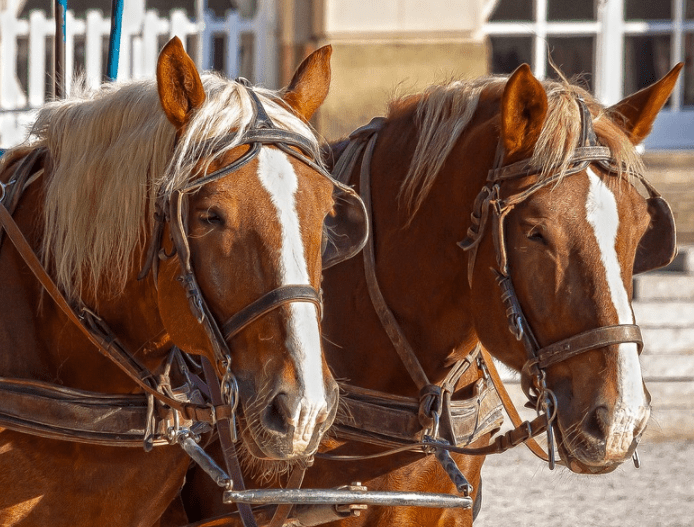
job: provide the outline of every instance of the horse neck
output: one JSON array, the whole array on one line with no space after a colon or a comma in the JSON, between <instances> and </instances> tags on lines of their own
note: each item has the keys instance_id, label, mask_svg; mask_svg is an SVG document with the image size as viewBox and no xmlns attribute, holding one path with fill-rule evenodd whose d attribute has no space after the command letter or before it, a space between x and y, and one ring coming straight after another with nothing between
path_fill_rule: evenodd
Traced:
<instances>
[{"instance_id":1,"label":"horse neck","mask_svg":"<svg viewBox=\"0 0 694 527\"><path fill-rule=\"evenodd\" d=\"M465 237L474 198L483 185L486 170L481 174L467 169L468 162L461 162L469 153L464 145L456 148L450 159L438 175L432 190L413 218L397 198L401 183L407 173L416 142L415 127L409 116L387 124L381 133L372 161L371 189L375 246L376 273L383 296L413 348L430 381L441 381L454 361L464 357L476 342L471 320L466 270L468 257L456 244ZM323 285L326 295L327 312L324 323L327 340L335 343L327 345L328 360L337 378L346 377L356 384L393 393L412 395L416 390L375 312L368 294L362 257L359 256L326 272ZM359 177L353 174L352 183Z\"/></svg>"},{"instance_id":2,"label":"horse neck","mask_svg":"<svg viewBox=\"0 0 694 527\"><path fill-rule=\"evenodd\" d=\"M79 389L119 393L132 391L135 386L110 360L102 356L50 297L32 274L27 271L26 265L6 237L0 249L0 271L3 293L0 298L0 376L15 377L55 382ZM82 299L89 307L96 306L95 311L108 325L121 343L148 367L153 368L162 361L165 350L170 347L157 312L156 294L151 277L141 282L137 281L136 272L128 281L124 292L94 304L88 297ZM42 195L39 185L29 188L22 197L14 218L37 253L41 237L40 214Z\"/></svg>"}]
</instances>

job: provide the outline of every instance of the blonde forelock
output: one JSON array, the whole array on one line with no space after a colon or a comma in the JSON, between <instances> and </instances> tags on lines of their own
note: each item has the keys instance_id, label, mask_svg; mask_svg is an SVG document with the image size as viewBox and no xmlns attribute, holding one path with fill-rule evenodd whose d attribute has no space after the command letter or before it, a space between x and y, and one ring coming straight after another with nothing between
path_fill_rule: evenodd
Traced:
<instances>
[{"instance_id":1,"label":"blonde forelock","mask_svg":"<svg viewBox=\"0 0 694 527\"><path fill-rule=\"evenodd\" d=\"M468 81L457 81L444 85L432 86L420 95L414 104L411 97L407 98L408 107L414 108L413 117L418 135L418 139L411 164L401 186L399 198L413 217L427 196L446 160L463 132L470 122L478 105L481 92L488 87L498 88L507 81L507 77L491 76ZM567 170L580 142L581 117L575 97L582 96L591 111L599 143L610 148L614 163L626 174L643 173L643 165L639 155L622 130L606 114L606 110L586 91L564 80L559 81L547 80L542 82L548 97L548 112L529 164L537 169L542 179L558 173L562 174ZM395 101L391 106L391 114L402 111L405 106L403 101Z\"/></svg>"},{"instance_id":2,"label":"blonde forelock","mask_svg":"<svg viewBox=\"0 0 694 527\"><path fill-rule=\"evenodd\" d=\"M202 76L207 97L202 107L196 110L184 132L177 140L176 131L165 116L159 101L156 82L147 81L107 84L97 90L81 90L67 99L48 104L40 110L28 141L33 147L47 147L51 170L45 176L44 230L41 251L44 264L51 269L58 284L70 301L74 301L89 293L91 297L120 294L139 261L136 256L141 255L153 227L155 199L185 185L201 173L214 156L237 145L240 139L228 142L228 134L233 131L243 132L253 123L253 110L246 87L212 74ZM278 127L294 131L313 141L317 153L318 143L311 128L291 112L275 92L255 88L268 114Z\"/></svg>"}]
</instances>

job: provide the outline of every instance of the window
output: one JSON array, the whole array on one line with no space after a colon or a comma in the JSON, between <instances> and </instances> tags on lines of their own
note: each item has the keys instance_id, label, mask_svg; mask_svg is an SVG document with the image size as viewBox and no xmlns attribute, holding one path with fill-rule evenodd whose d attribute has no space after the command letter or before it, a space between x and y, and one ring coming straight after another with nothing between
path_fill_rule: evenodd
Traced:
<instances>
[{"instance_id":1,"label":"window","mask_svg":"<svg viewBox=\"0 0 694 527\"><path fill-rule=\"evenodd\" d=\"M694 0L498 0L485 28L491 44L491 73L510 73L523 62L529 63L538 78L553 77L553 63L569 78L589 89L604 104L609 105L661 78L679 61L685 64L678 83L664 110L659 116L652 133L645 142L646 148L694 148Z\"/></svg>"},{"instance_id":2,"label":"window","mask_svg":"<svg viewBox=\"0 0 694 527\"><path fill-rule=\"evenodd\" d=\"M486 28L490 38L492 60L491 73L510 73L523 62L529 63L538 77L553 76L553 63L568 77L580 74L583 81L589 86L593 84L595 44L598 27L594 0L573 0L569 2L562 0L537 0L533 1L499 0Z\"/></svg>"}]
</instances>

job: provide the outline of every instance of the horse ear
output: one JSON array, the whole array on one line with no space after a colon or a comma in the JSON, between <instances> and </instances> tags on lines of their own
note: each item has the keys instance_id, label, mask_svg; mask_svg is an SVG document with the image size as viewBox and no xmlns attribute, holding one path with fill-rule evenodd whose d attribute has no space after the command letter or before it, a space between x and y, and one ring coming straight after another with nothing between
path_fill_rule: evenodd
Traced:
<instances>
[{"instance_id":1,"label":"horse ear","mask_svg":"<svg viewBox=\"0 0 694 527\"><path fill-rule=\"evenodd\" d=\"M188 122L192 111L203 105L206 96L200 77L193 61L186 52L179 38L174 36L165 46L159 56L157 67L157 80L159 97L163 108L170 122L179 130Z\"/></svg>"},{"instance_id":2,"label":"horse ear","mask_svg":"<svg viewBox=\"0 0 694 527\"><path fill-rule=\"evenodd\" d=\"M612 115L616 114L624 119L623 126L633 145L639 144L650 132L657 115L669 97L677 80L684 63L679 63L659 81L629 96L615 105L609 108L608 112Z\"/></svg>"},{"instance_id":3,"label":"horse ear","mask_svg":"<svg viewBox=\"0 0 694 527\"><path fill-rule=\"evenodd\" d=\"M283 98L298 114L308 121L325 99L329 90L331 76L330 59L332 52L332 46L328 45L315 51L304 60L296 71L290 83L285 90Z\"/></svg>"},{"instance_id":4,"label":"horse ear","mask_svg":"<svg viewBox=\"0 0 694 527\"><path fill-rule=\"evenodd\" d=\"M539 136L546 116L548 105L546 93L540 82L534 77L530 68L527 64L522 64L511 75L505 87L501 103L501 135L505 152L507 157L517 153L531 151Z\"/></svg>"}]
</instances>

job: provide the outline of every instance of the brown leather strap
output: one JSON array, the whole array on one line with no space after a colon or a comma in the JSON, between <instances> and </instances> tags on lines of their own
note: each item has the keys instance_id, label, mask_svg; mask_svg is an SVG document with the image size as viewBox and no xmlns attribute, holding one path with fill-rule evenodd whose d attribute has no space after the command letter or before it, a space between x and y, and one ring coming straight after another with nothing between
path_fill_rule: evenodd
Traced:
<instances>
[{"instance_id":1,"label":"brown leather strap","mask_svg":"<svg viewBox=\"0 0 694 527\"><path fill-rule=\"evenodd\" d=\"M286 303L295 302L311 302L317 306L320 318L322 306L320 294L310 285L286 285L277 288L265 294L234 315L225 323L221 329L225 339L229 340L231 338L244 328L262 316Z\"/></svg>"},{"instance_id":2,"label":"brown leather strap","mask_svg":"<svg viewBox=\"0 0 694 527\"><path fill-rule=\"evenodd\" d=\"M481 351L483 359L488 371L490 378L515 429L520 431L528 429L527 422L523 422L510 397L502 381L494 364L493 359L486 349L482 347ZM539 458L548 463L549 457L542 447L535 440L531 435L523 440L528 448ZM545 419L544 415L538 418Z\"/></svg>"},{"instance_id":3,"label":"brown leather strap","mask_svg":"<svg viewBox=\"0 0 694 527\"><path fill-rule=\"evenodd\" d=\"M373 232L373 217L371 203L370 174L371 160L378 135L374 133L369 140L362 161L360 177L360 194L366 208L369 219L369 238L363 250L365 272L368 290L372 303L382 325L400 358L419 390L430 384L429 380L400 326L392 312L388 307L378 285L375 268L375 244Z\"/></svg>"},{"instance_id":4,"label":"brown leather strap","mask_svg":"<svg viewBox=\"0 0 694 527\"><path fill-rule=\"evenodd\" d=\"M281 504L278 505L272 518L267 527L282 527L287 519L293 507L293 504ZM288 489L300 489L306 470L305 468L296 467L292 472L286 487Z\"/></svg>"},{"instance_id":5,"label":"brown leather strap","mask_svg":"<svg viewBox=\"0 0 694 527\"><path fill-rule=\"evenodd\" d=\"M221 447L228 473L232 480L234 490L245 490L245 486L242 472L231 433L231 428L234 424L229 415L228 416L218 417L216 425ZM205 377L210 393L212 401L215 406L225 406L221 392L220 384L215 369L205 356L201 360L203 366ZM258 527L250 505L245 503L237 503L236 505L245 527Z\"/></svg>"},{"instance_id":6,"label":"brown leather strap","mask_svg":"<svg viewBox=\"0 0 694 527\"><path fill-rule=\"evenodd\" d=\"M27 182L34 173L37 160L45 153L45 149L40 148L34 150L24 157L20 159L13 171L9 183L1 183L0 203L13 215ZM4 231L0 228L0 248L2 244Z\"/></svg>"},{"instance_id":7,"label":"brown leather strap","mask_svg":"<svg viewBox=\"0 0 694 527\"><path fill-rule=\"evenodd\" d=\"M179 411L189 419L214 423L214 409L209 407L182 403L162 394L153 387L157 385L151 373L122 348L115 337L111 335L105 338L102 334L86 327L83 321L75 312L52 279L45 270L21 231L8 211L4 206L0 205L0 225L5 231L18 252L32 272L47 292L68 318L72 322L76 325L87 339L105 356L111 360L142 389L167 405Z\"/></svg>"},{"instance_id":8,"label":"brown leather strap","mask_svg":"<svg viewBox=\"0 0 694 527\"><path fill-rule=\"evenodd\" d=\"M175 190L169 203L168 216L170 232L182 271L178 278L185 289L191 311L202 326L207 336L214 354L217 361L223 362L230 356L230 352L217 323L203 297L192 267L190 247L188 242L187 233L184 223L184 209L186 205L183 191Z\"/></svg>"},{"instance_id":9,"label":"brown leather strap","mask_svg":"<svg viewBox=\"0 0 694 527\"><path fill-rule=\"evenodd\" d=\"M638 325L619 325L598 327L578 334L540 349L537 353L537 358L532 360L542 369L590 350L623 343L637 343L639 354L643 346L642 335Z\"/></svg>"},{"instance_id":10,"label":"brown leather strap","mask_svg":"<svg viewBox=\"0 0 694 527\"><path fill-rule=\"evenodd\" d=\"M525 421L515 428L508 431L504 434L497 436L492 443L483 447L473 448L465 447L461 448L448 445L439 447L452 452L460 453L466 455L485 455L500 454L523 443L530 448L532 452L545 461L549 460L542 457L535 451L531 445L535 444L544 455L544 452L534 440L534 437L546 431L546 419L544 415L540 415L531 421Z\"/></svg>"},{"instance_id":11,"label":"brown leather strap","mask_svg":"<svg viewBox=\"0 0 694 527\"><path fill-rule=\"evenodd\" d=\"M415 443L421 440L423 428L418 418L419 404L418 398L399 396L354 386L340 381L340 403L345 409L345 417L333 425L333 429L339 439L348 439L390 448ZM455 440L452 444L462 446L472 443L484 435L499 429L503 421L502 405L495 389L483 379L479 379L470 398L451 400L448 409L450 424Z\"/></svg>"},{"instance_id":12,"label":"brown leather strap","mask_svg":"<svg viewBox=\"0 0 694 527\"><path fill-rule=\"evenodd\" d=\"M349 142L337 161L332 171L332 176L342 184L347 185L359 157L363 151L367 141L372 135L380 132L385 123L385 117L374 117L368 124L361 127L351 133L349 137Z\"/></svg>"},{"instance_id":13,"label":"brown leather strap","mask_svg":"<svg viewBox=\"0 0 694 527\"><path fill-rule=\"evenodd\" d=\"M40 381L0 377L0 427L36 436L85 444L141 448L149 427L148 402L145 394L106 394L79 390ZM164 437L166 430L158 429L156 438L150 438L152 446L170 444Z\"/></svg>"}]
</instances>

